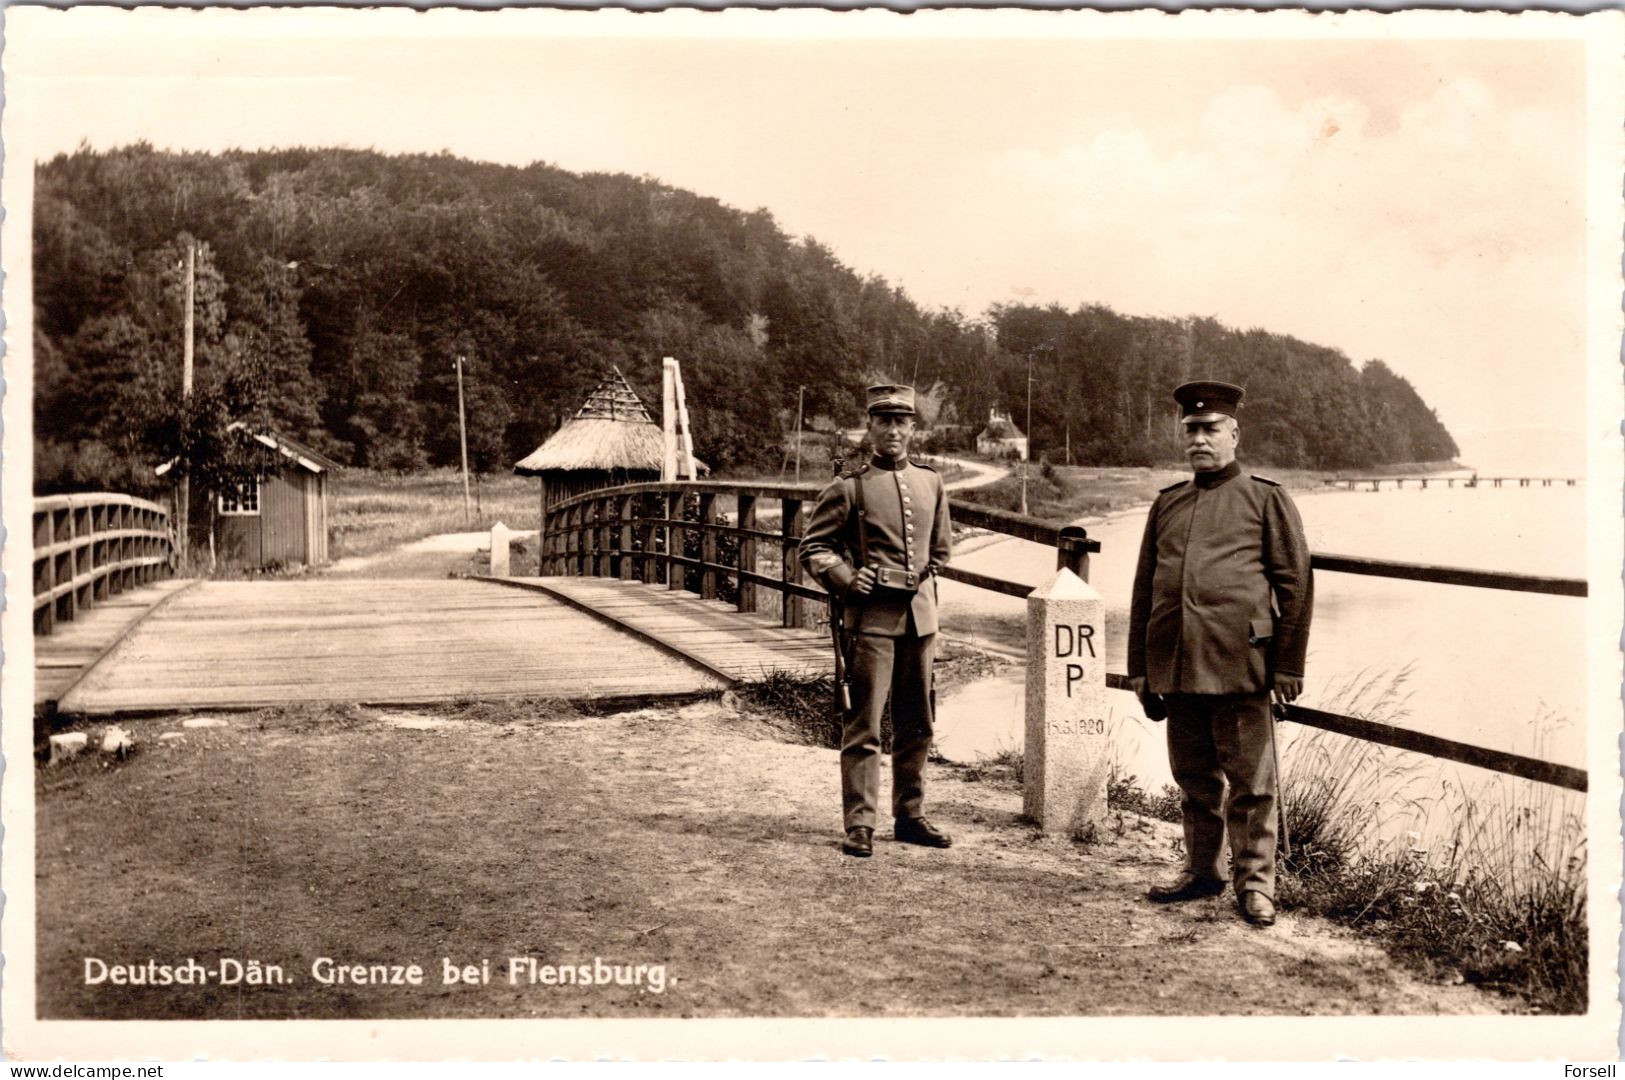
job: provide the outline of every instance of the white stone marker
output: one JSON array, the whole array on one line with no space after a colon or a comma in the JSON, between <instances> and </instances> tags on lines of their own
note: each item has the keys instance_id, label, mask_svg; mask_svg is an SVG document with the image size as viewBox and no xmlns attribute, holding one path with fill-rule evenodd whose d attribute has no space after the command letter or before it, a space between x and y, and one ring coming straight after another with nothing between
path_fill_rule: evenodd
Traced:
<instances>
[{"instance_id":1,"label":"white stone marker","mask_svg":"<svg viewBox=\"0 0 1625 1080\"><path fill-rule=\"evenodd\" d=\"M491 528L490 543L490 577L510 577L510 539L512 532L500 520Z\"/></svg>"},{"instance_id":2,"label":"white stone marker","mask_svg":"<svg viewBox=\"0 0 1625 1080\"><path fill-rule=\"evenodd\" d=\"M50 756L48 764L55 765L74 757L86 749L89 735L85 732L71 732L49 736Z\"/></svg>"},{"instance_id":3,"label":"white stone marker","mask_svg":"<svg viewBox=\"0 0 1625 1080\"><path fill-rule=\"evenodd\" d=\"M1106 654L1103 599L1093 587L1065 567L1051 581L1028 596L1025 747L1024 752L1024 811L1047 833L1078 835L1105 822L1110 747L1106 729Z\"/></svg>"}]
</instances>

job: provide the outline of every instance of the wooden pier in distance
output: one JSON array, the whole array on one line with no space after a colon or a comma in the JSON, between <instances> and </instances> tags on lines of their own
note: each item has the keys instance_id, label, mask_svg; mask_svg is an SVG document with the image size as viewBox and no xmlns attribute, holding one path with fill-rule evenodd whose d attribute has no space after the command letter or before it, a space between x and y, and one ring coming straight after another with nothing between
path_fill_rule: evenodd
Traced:
<instances>
[{"instance_id":1,"label":"wooden pier in distance","mask_svg":"<svg viewBox=\"0 0 1625 1080\"><path fill-rule=\"evenodd\" d=\"M1382 484L1393 484L1396 489L1403 489L1408 482L1418 485L1424 491L1431 485L1453 488L1459 484L1463 488L1516 486L1525 488L1537 486L1544 487L1562 486L1575 487L1579 482L1576 478L1538 477L1421 476L1326 477L1324 483L1329 486L1344 486L1351 491L1365 485L1370 485L1369 491L1379 491Z\"/></svg>"}]
</instances>

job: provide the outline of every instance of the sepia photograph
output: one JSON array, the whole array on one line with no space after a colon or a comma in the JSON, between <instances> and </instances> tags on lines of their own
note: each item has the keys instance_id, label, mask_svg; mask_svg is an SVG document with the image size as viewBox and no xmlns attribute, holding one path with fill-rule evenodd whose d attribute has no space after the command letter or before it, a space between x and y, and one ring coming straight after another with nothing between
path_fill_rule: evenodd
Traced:
<instances>
[{"instance_id":1,"label":"sepia photograph","mask_svg":"<svg viewBox=\"0 0 1625 1080\"><path fill-rule=\"evenodd\" d=\"M4 206L4 1055L13 1060L834 1059L1616 1060L1619 1031L1622 476L1620 320L1625 14L731 10L7 9Z\"/></svg>"}]
</instances>

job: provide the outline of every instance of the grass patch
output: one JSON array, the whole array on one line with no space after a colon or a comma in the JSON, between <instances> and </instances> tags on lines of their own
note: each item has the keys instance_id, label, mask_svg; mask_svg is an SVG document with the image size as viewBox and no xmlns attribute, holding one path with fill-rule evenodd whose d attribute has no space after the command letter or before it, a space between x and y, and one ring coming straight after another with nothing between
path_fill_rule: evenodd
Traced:
<instances>
[{"instance_id":1,"label":"grass patch","mask_svg":"<svg viewBox=\"0 0 1625 1080\"><path fill-rule=\"evenodd\" d=\"M465 518L462 475L458 470L444 469L404 475L350 468L335 479L330 555L334 558L374 554L433 534L484 531L499 521L518 531L538 527L540 493L535 479L508 474L481 476L471 492L477 492L477 503L470 503L470 513Z\"/></svg>"},{"instance_id":2,"label":"grass patch","mask_svg":"<svg viewBox=\"0 0 1625 1080\"><path fill-rule=\"evenodd\" d=\"M972 763L955 764L960 776L968 782L986 784L996 787L1021 789L1024 782L1024 751L1019 748L1004 747L994 754L985 756Z\"/></svg>"},{"instance_id":3,"label":"grass patch","mask_svg":"<svg viewBox=\"0 0 1625 1080\"><path fill-rule=\"evenodd\" d=\"M1144 789L1136 776L1122 771L1118 763L1113 761L1108 774L1107 787L1107 804L1109 809L1122 813L1133 813L1161 821L1177 823L1182 821L1182 794L1175 785L1165 784L1159 793L1153 794Z\"/></svg>"}]
</instances>

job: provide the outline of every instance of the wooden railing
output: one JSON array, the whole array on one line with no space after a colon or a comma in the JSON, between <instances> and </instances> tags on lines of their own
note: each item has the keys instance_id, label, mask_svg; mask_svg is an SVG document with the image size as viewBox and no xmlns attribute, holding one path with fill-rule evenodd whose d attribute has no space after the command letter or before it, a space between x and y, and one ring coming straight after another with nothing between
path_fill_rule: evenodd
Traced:
<instances>
[{"instance_id":1,"label":"wooden railing","mask_svg":"<svg viewBox=\"0 0 1625 1080\"><path fill-rule=\"evenodd\" d=\"M581 495L550 508L542 525L541 574L612 576L681 589L694 577L700 596L716 599L731 576L738 610L758 611L760 587L781 593L783 626L808 626L828 599L823 589L807 581L796 556L807 514L820 489L814 485L771 486L710 482L634 484ZM1586 771L1349 716L1291 704L1284 718L1306 726L1579 791L1587 790ZM1582 580L1313 553L1310 562L1315 570L1449 585L1577 597L1587 596L1587 583ZM1101 550L1081 526L1064 526L971 504L953 503L951 513L956 526L988 530L1057 548L1057 566L1068 566L1087 580L1090 554ZM948 567L942 577L1006 595L1026 597L1033 585ZM761 575L757 558L762 543L778 546L777 575ZM778 530L760 528L765 503L775 503L781 520ZM734 498L738 516L732 524L720 519L718 499ZM1108 673L1107 686L1128 690L1127 675ZM722 562L723 537L734 537L735 555Z\"/></svg>"},{"instance_id":2,"label":"wooden railing","mask_svg":"<svg viewBox=\"0 0 1625 1080\"><path fill-rule=\"evenodd\" d=\"M37 497L33 503L33 558L34 632L50 635L58 621L73 620L80 610L140 584L171 575L175 567L175 551L167 509L154 503L123 494L99 493Z\"/></svg>"},{"instance_id":3,"label":"wooden railing","mask_svg":"<svg viewBox=\"0 0 1625 1080\"><path fill-rule=\"evenodd\" d=\"M700 596L710 600L729 590L739 611L759 611L762 588L781 594L782 626L810 626L829 598L822 588L808 580L795 553L805 531L806 517L821 488L815 485L757 485L716 482L636 483L574 497L549 508L540 539L540 570L543 575L607 576L682 589L694 578ZM1037 519L975 506L956 505L952 512L956 525L985 529L1057 547L1059 565L1068 565L1087 578L1089 553L1100 549L1081 527L1059 527ZM941 576L1008 595L1025 596L1033 586L947 567ZM760 554L763 543L777 548L776 575L761 574ZM723 520L717 502L730 498L736 507L733 522ZM759 527L777 516L778 529Z\"/></svg>"}]
</instances>

